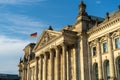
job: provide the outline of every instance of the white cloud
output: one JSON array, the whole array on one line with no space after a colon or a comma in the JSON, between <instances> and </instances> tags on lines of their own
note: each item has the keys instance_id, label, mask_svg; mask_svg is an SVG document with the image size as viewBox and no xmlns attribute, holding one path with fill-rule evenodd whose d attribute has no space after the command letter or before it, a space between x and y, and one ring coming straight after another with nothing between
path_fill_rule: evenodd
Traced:
<instances>
[{"instance_id":1,"label":"white cloud","mask_svg":"<svg viewBox=\"0 0 120 80\"><path fill-rule=\"evenodd\" d=\"M0 55L10 54L8 53L10 52L14 52L12 53L13 55L15 51L16 52L20 53L19 52L19 50L23 50L21 49L24 48L26 44L30 43L31 42L26 40L25 42L25 40L15 39L9 38L4 36L0 36L0 46L1 44L0 49ZM22 52L23 51L21 51L21 52Z\"/></svg>"},{"instance_id":2,"label":"white cloud","mask_svg":"<svg viewBox=\"0 0 120 80\"><path fill-rule=\"evenodd\" d=\"M37 3L45 1L46 0L0 0L0 4L3 5L27 5Z\"/></svg>"},{"instance_id":3,"label":"white cloud","mask_svg":"<svg viewBox=\"0 0 120 80\"><path fill-rule=\"evenodd\" d=\"M9 14L4 13L0 13L0 19L1 17L0 21L1 25L0 23L1 30L0 31L4 31L1 33L5 33L5 34L7 33L3 30L6 30L8 32L9 30L9 34L11 32L12 33L26 34L24 35L28 34L27 35L34 32L41 32L42 31L47 27L49 26L47 24L36 20L24 15L13 14L7 13Z\"/></svg>"},{"instance_id":4,"label":"white cloud","mask_svg":"<svg viewBox=\"0 0 120 80\"><path fill-rule=\"evenodd\" d=\"M23 48L28 44L31 42L34 42L35 39L33 39L27 38L26 40L25 36L28 36L29 38L30 33L36 32L40 33L47 27L49 27L44 23L42 22L27 16L23 15L7 13L0 13L0 34L1 32L0 37L0 65L1 63L0 68L0 72L3 73L18 73L18 68L17 66L19 62L19 58L22 57L23 57ZM24 39L24 40L22 39L23 37Z\"/></svg>"},{"instance_id":5,"label":"white cloud","mask_svg":"<svg viewBox=\"0 0 120 80\"><path fill-rule=\"evenodd\" d=\"M101 2L102 1L98 0L96 2L96 4L101 4Z\"/></svg>"},{"instance_id":6,"label":"white cloud","mask_svg":"<svg viewBox=\"0 0 120 80\"><path fill-rule=\"evenodd\" d=\"M0 72L3 73L14 73L14 74L18 72L18 67L17 66L19 62L19 58L23 56L23 49L27 44L31 42L32 41L28 41L17 39L13 39L6 36L1 36L0 34L0 46L1 44L0 49L0 64L1 64L0 68Z\"/></svg>"}]
</instances>

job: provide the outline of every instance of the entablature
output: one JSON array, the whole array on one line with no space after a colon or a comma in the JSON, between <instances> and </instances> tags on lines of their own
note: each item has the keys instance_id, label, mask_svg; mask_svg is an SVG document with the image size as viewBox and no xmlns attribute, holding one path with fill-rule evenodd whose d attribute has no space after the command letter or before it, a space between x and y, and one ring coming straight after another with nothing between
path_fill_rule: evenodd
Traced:
<instances>
[{"instance_id":1,"label":"entablature","mask_svg":"<svg viewBox=\"0 0 120 80\"><path fill-rule=\"evenodd\" d=\"M112 18L107 21L104 22L100 24L96 25L87 32L87 34L91 35L95 35L94 34L99 32L105 29L115 25L119 23L120 21L120 16L117 17L113 18Z\"/></svg>"}]
</instances>

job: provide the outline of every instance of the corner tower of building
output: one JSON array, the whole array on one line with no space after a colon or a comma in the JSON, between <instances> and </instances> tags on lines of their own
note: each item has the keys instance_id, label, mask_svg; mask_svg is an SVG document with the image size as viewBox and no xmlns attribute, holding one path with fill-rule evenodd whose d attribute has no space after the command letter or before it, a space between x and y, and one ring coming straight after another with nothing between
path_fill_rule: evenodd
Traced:
<instances>
[{"instance_id":1,"label":"corner tower of building","mask_svg":"<svg viewBox=\"0 0 120 80\"><path fill-rule=\"evenodd\" d=\"M82 32L87 31L88 27L88 24L90 20L87 12L86 11L86 5L82 0L80 4L78 7L80 12L79 13L77 17L76 21L74 25L74 30L72 31Z\"/></svg>"}]
</instances>

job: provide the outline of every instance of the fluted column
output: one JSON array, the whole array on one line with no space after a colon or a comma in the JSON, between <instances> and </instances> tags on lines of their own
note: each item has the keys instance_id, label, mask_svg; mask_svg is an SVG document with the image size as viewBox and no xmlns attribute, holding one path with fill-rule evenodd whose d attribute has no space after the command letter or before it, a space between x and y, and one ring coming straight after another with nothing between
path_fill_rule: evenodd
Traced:
<instances>
[{"instance_id":1,"label":"fluted column","mask_svg":"<svg viewBox=\"0 0 120 80\"><path fill-rule=\"evenodd\" d=\"M70 52L67 48L66 56L67 60L66 58L67 70L67 80L70 80L70 58L69 54L70 56Z\"/></svg>"},{"instance_id":2,"label":"fluted column","mask_svg":"<svg viewBox=\"0 0 120 80\"><path fill-rule=\"evenodd\" d=\"M115 71L114 60L114 56L112 51L113 49L112 40L110 34L108 34L108 51L110 55L110 80L115 80Z\"/></svg>"},{"instance_id":3,"label":"fluted column","mask_svg":"<svg viewBox=\"0 0 120 80\"><path fill-rule=\"evenodd\" d=\"M38 63L39 57L36 57L36 80L38 80Z\"/></svg>"},{"instance_id":4,"label":"fluted column","mask_svg":"<svg viewBox=\"0 0 120 80\"><path fill-rule=\"evenodd\" d=\"M50 49L50 80L54 80L54 56L52 51Z\"/></svg>"},{"instance_id":5,"label":"fluted column","mask_svg":"<svg viewBox=\"0 0 120 80\"><path fill-rule=\"evenodd\" d=\"M45 52L44 57L44 71L43 69L44 74L43 77L44 75L43 79L46 80L47 80L47 54Z\"/></svg>"},{"instance_id":6,"label":"fluted column","mask_svg":"<svg viewBox=\"0 0 120 80\"><path fill-rule=\"evenodd\" d=\"M99 80L103 80L102 67L102 61L101 52L100 43L98 39L97 40L97 49L98 61L98 76Z\"/></svg>"},{"instance_id":7,"label":"fluted column","mask_svg":"<svg viewBox=\"0 0 120 80\"><path fill-rule=\"evenodd\" d=\"M65 77L67 76L66 71L66 46L64 42L62 46L63 59L63 80L64 80L68 79Z\"/></svg>"},{"instance_id":8,"label":"fluted column","mask_svg":"<svg viewBox=\"0 0 120 80\"><path fill-rule=\"evenodd\" d=\"M78 73L77 72L77 54L76 49L77 45L75 44L73 49L73 53L74 57L73 55L74 61L74 65L73 63L74 67L74 80L78 80L77 77Z\"/></svg>"},{"instance_id":9,"label":"fluted column","mask_svg":"<svg viewBox=\"0 0 120 80\"><path fill-rule=\"evenodd\" d=\"M24 76L23 80L27 80L27 74L25 73L27 73L26 62L24 66L24 71L22 72L24 72L23 76Z\"/></svg>"},{"instance_id":10,"label":"fluted column","mask_svg":"<svg viewBox=\"0 0 120 80\"><path fill-rule=\"evenodd\" d=\"M59 48L57 46L55 50L56 50L56 80L59 80L60 76L59 67L60 69L60 57Z\"/></svg>"},{"instance_id":11,"label":"fluted column","mask_svg":"<svg viewBox=\"0 0 120 80\"><path fill-rule=\"evenodd\" d=\"M40 64L39 67L39 80L42 80L42 64L43 66L42 59L42 55L40 55L39 64Z\"/></svg>"}]
</instances>

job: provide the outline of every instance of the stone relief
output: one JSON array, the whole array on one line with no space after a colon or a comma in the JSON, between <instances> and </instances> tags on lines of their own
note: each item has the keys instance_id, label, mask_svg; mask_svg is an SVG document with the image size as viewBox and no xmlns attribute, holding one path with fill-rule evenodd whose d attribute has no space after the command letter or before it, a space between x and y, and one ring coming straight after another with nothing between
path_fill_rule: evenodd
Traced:
<instances>
[{"instance_id":1,"label":"stone relief","mask_svg":"<svg viewBox=\"0 0 120 80\"><path fill-rule=\"evenodd\" d=\"M57 36L49 33L46 33L42 39L40 45L44 45L45 44Z\"/></svg>"}]
</instances>

